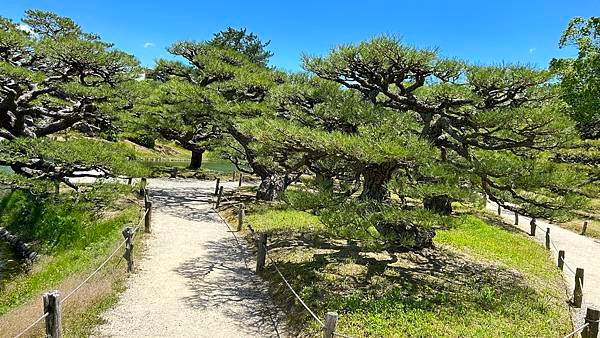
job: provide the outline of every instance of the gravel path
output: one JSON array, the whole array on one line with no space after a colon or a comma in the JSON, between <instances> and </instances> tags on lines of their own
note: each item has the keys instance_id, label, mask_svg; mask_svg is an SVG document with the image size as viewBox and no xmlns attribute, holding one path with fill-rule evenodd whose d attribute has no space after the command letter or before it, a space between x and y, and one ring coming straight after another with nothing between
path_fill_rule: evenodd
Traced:
<instances>
[{"instance_id":1,"label":"gravel path","mask_svg":"<svg viewBox=\"0 0 600 338\"><path fill-rule=\"evenodd\" d=\"M583 313L588 306L600 307L600 288L596 287L600 284L600 265L597 258L600 257L600 241L584 236L575 233L543 220L537 219L536 222L539 228L536 231L535 239L545 245L545 237L546 229L550 228L551 250L556 262L558 258L558 250L565 250L565 264L563 276L568 286L571 295L575 285L574 274L575 268L584 268L583 298L582 311ZM519 215L517 228L529 234L531 218ZM513 212L502 208L501 215L506 221L514 224L515 217ZM487 208L497 213L498 204L488 201ZM582 319L579 317L577 323Z\"/></svg>"},{"instance_id":2,"label":"gravel path","mask_svg":"<svg viewBox=\"0 0 600 338\"><path fill-rule=\"evenodd\" d=\"M243 243L235 238L227 226L211 209L211 202L214 185L213 181L183 180L163 180L149 180L148 190L153 202L152 228L153 232L147 240L144 258L137 262L136 271L127 281L127 287L115 307L103 315L106 323L97 328L96 336L105 337L277 337L282 336L281 319L273 315L279 313L271 303L265 286L252 271L254 260L248 255ZM235 187L233 182L224 184L226 190Z\"/></svg>"}]
</instances>

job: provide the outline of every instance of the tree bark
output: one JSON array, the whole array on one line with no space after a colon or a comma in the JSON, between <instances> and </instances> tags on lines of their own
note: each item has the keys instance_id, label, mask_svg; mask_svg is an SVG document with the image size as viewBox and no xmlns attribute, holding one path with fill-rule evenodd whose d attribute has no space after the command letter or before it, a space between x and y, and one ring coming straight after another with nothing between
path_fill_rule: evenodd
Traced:
<instances>
[{"instance_id":1,"label":"tree bark","mask_svg":"<svg viewBox=\"0 0 600 338\"><path fill-rule=\"evenodd\" d=\"M288 177L276 174L269 175L271 176L261 178L261 182L258 188L256 196L257 200L271 201L278 200L284 192L287 187L290 183Z\"/></svg>"},{"instance_id":2,"label":"tree bark","mask_svg":"<svg viewBox=\"0 0 600 338\"><path fill-rule=\"evenodd\" d=\"M193 149L191 152L191 158L189 168L192 169L200 169L202 164L202 160L203 154L206 151L203 149Z\"/></svg>"},{"instance_id":3,"label":"tree bark","mask_svg":"<svg viewBox=\"0 0 600 338\"><path fill-rule=\"evenodd\" d=\"M452 212L451 198L446 195L440 195L436 196L425 197L423 201L424 208L430 211L443 215L450 215Z\"/></svg>"},{"instance_id":4,"label":"tree bark","mask_svg":"<svg viewBox=\"0 0 600 338\"><path fill-rule=\"evenodd\" d=\"M390 198L390 194L387 188L387 184L391 179L393 173L397 166L388 162L383 164L368 164L362 174L364 179L363 186L363 190L359 198L365 200L371 200L381 202Z\"/></svg>"}]
</instances>

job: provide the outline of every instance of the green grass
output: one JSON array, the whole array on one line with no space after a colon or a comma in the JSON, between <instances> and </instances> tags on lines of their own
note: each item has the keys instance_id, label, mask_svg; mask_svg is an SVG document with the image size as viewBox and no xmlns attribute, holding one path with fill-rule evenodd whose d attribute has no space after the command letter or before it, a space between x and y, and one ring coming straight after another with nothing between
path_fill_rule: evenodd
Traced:
<instances>
[{"instance_id":1,"label":"green grass","mask_svg":"<svg viewBox=\"0 0 600 338\"><path fill-rule=\"evenodd\" d=\"M38 296L43 292L52 289L72 275L84 272L96 267L99 263L105 259L114 248L116 243L122 238L121 231L124 226L135 224L140 214L138 206L132 206L122 211L118 215L107 220L99 221L96 226L104 232L100 240L85 247L61 251L53 255L44 257L34 268L31 273L19 275L0 291L0 315L5 314L12 309Z\"/></svg>"},{"instance_id":2,"label":"green grass","mask_svg":"<svg viewBox=\"0 0 600 338\"><path fill-rule=\"evenodd\" d=\"M473 216L457 217L455 228L439 231L435 239L436 248L417 252L391 253L362 247L356 242L330 238L316 216L280 206L271 210L263 206L249 208L247 220L258 229L270 232L270 254L278 263L279 268L309 306L322 318L327 311L337 311L339 315L339 331L356 337L457 336L479 337L514 336L556 337L565 334L571 327L560 275L546 250L523 235L488 224ZM284 285L272 267L268 266L264 273L276 302L287 309L289 324L301 336L319 335L319 328Z\"/></svg>"}]
</instances>

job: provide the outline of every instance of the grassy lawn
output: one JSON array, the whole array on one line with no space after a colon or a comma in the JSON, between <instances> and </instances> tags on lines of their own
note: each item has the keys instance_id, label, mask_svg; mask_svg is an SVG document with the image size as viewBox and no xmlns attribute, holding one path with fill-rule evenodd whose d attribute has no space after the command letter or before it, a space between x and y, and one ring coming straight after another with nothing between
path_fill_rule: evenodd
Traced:
<instances>
[{"instance_id":1,"label":"grassy lawn","mask_svg":"<svg viewBox=\"0 0 600 338\"><path fill-rule=\"evenodd\" d=\"M581 216L571 221L558 224L562 227L574 231L572 232L581 233L583 226L584 221L587 221L588 223L587 229L585 235L591 237L600 239L600 199L592 199L589 205L585 209L580 211Z\"/></svg>"},{"instance_id":2,"label":"grassy lawn","mask_svg":"<svg viewBox=\"0 0 600 338\"><path fill-rule=\"evenodd\" d=\"M322 318L327 311L337 311L339 315L339 332L358 337L447 336L476 336L480 337L515 336L556 337L567 333L571 327L561 276L553 264L547 251L521 234L489 224L474 216L466 215L456 217L455 226L447 230L439 230L435 238L436 248L414 252L391 253L363 246L360 242L337 239L314 215L282 206L268 207L249 206L247 219L257 230L269 232L269 254L277 263L282 272L311 308ZM286 309L290 326L300 337L319 335L319 328L285 286L273 268L268 265L263 277L268 281L276 302Z\"/></svg>"},{"instance_id":3,"label":"grassy lawn","mask_svg":"<svg viewBox=\"0 0 600 338\"><path fill-rule=\"evenodd\" d=\"M103 216L91 222L81 220L81 239L68 248L63 249L49 250L34 265L31 271L18 275L0 290L0 336L14 336L42 314L41 294L50 290L59 290L63 297L72 290L84 279L119 245L123 238L120 231L126 226L136 226L141 216L140 208L134 196L125 194L115 199L114 203L110 203L110 207L102 212ZM75 337L90 336L92 328L100 322L100 314L116 301L118 293L123 289L123 284L127 275L125 264L121 259L122 253L117 253L113 259L95 276L63 305L63 332L66 337ZM43 320L27 335L32 337L41 336L43 331Z\"/></svg>"}]
</instances>

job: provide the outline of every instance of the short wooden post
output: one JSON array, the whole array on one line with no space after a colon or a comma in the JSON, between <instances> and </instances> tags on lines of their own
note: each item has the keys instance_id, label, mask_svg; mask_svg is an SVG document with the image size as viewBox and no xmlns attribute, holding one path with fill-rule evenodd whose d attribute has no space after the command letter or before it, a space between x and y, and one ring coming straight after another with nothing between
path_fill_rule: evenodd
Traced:
<instances>
[{"instance_id":1,"label":"short wooden post","mask_svg":"<svg viewBox=\"0 0 600 338\"><path fill-rule=\"evenodd\" d=\"M145 208L144 227L145 233L151 233L151 220L152 206L152 202L150 201L146 201L145 204Z\"/></svg>"},{"instance_id":2,"label":"short wooden post","mask_svg":"<svg viewBox=\"0 0 600 338\"><path fill-rule=\"evenodd\" d=\"M580 268L576 268L575 279L575 285L573 299L573 306L576 308L580 308L582 303L583 295L583 290L582 290L584 278L584 269Z\"/></svg>"},{"instance_id":3,"label":"short wooden post","mask_svg":"<svg viewBox=\"0 0 600 338\"><path fill-rule=\"evenodd\" d=\"M45 323L46 335L47 338L57 338L61 337L61 315L60 296L59 292L55 290L47 293L43 294L43 307L44 313L48 313L45 319Z\"/></svg>"},{"instance_id":4,"label":"short wooden post","mask_svg":"<svg viewBox=\"0 0 600 338\"><path fill-rule=\"evenodd\" d=\"M60 193L60 181L56 181L54 182L55 190L55 195L59 195Z\"/></svg>"},{"instance_id":5,"label":"short wooden post","mask_svg":"<svg viewBox=\"0 0 600 338\"><path fill-rule=\"evenodd\" d=\"M519 223L519 216L517 211L515 211L514 214L515 218L514 225L518 225Z\"/></svg>"},{"instance_id":6,"label":"short wooden post","mask_svg":"<svg viewBox=\"0 0 600 338\"><path fill-rule=\"evenodd\" d=\"M145 192L147 183L147 179L145 178L141 178L140 185L140 190L139 192L140 196L145 196Z\"/></svg>"},{"instance_id":7,"label":"short wooden post","mask_svg":"<svg viewBox=\"0 0 600 338\"><path fill-rule=\"evenodd\" d=\"M239 175L239 180L238 187L241 187L243 178L243 174L241 172Z\"/></svg>"},{"instance_id":8,"label":"short wooden post","mask_svg":"<svg viewBox=\"0 0 600 338\"><path fill-rule=\"evenodd\" d=\"M498 203L497 209L497 213L500 217L501 213L501 207Z\"/></svg>"},{"instance_id":9,"label":"short wooden post","mask_svg":"<svg viewBox=\"0 0 600 338\"><path fill-rule=\"evenodd\" d=\"M338 315L336 312L327 312L325 318L325 323L323 329L323 338L333 338L337 323Z\"/></svg>"},{"instance_id":10,"label":"short wooden post","mask_svg":"<svg viewBox=\"0 0 600 338\"><path fill-rule=\"evenodd\" d=\"M563 250L559 250L558 255L558 267L562 272L564 268L564 263L565 251Z\"/></svg>"},{"instance_id":11,"label":"short wooden post","mask_svg":"<svg viewBox=\"0 0 600 338\"><path fill-rule=\"evenodd\" d=\"M123 256L127 261L127 271L132 273L133 269L133 244L132 240L133 232L131 228L127 226L122 232L123 235L126 241L125 242L125 252Z\"/></svg>"},{"instance_id":12,"label":"short wooden post","mask_svg":"<svg viewBox=\"0 0 600 338\"><path fill-rule=\"evenodd\" d=\"M586 311L585 322L589 326L585 327L581 333L581 338L597 338L598 336L599 330L600 310L594 307L588 307Z\"/></svg>"},{"instance_id":13,"label":"short wooden post","mask_svg":"<svg viewBox=\"0 0 600 338\"><path fill-rule=\"evenodd\" d=\"M232 173L232 181L235 182L236 178L236 173L234 170Z\"/></svg>"},{"instance_id":14,"label":"short wooden post","mask_svg":"<svg viewBox=\"0 0 600 338\"><path fill-rule=\"evenodd\" d=\"M260 232L259 237L257 244L258 251L257 253L257 257L256 272L259 273L263 271L264 269L266 259L267 249L267 234L265 233L261 233Z\"/></svg>"},{"instance_id":15,"label":"short wooden post","mask_svg":"<svg viewBox=\"0 0 600 338\"><path fill-rule=\"evenodd\" d=\"M550 250L550 244L551 246L550 239L550 228L548 227L546 231L545 240L545 245L547 250Z\"/></svg>"},{"instance_id":16,"label":"short wooden post","mask_svg":"<svg viewBox=\"0 0 600 338\"><path fill-rule=\"evenodd\" d=\"M178 168L176 167L174 167L171 172L171 178L177 178L178 172Z\"/></svg>"},{"instance_id":17,"label":"short wooden post","mask_svg":"<svg viewBox=\"0 0 600 338\"><path fill-rule=\"evenodd\" d=\"M217 194L217 199L215 207L217 209L219 208L223 193L223 186L220 186L219 189L218 196Z\"/></svg>"},{"instance_id":18,"label":"short wooden post","mask_svg":"<svg viewBox=\"0 0 600 338\"><path fill-rule=\"evenodd\" d=\"M237 231L241 231L243 227L243 221L245 214L245 207L243 203L240 203L238 211L238 226Z\"/></svg>"},{"instance_id":19,"label":"short wooden post","mask_svg":"<svg viewBox=\"0 0 600 338\"><path fill-rule=\"evenodd\" d=\"M220 182L220 178L218 176L216 180L216 185L214 195L217 195L219 191Z\"/></svg>"},{"instance_id":20,"label":"short wooden post","mask_svg":"<svg viewBox=\"0 0 600 338\"><path fill-rule=\"evenodd\" d=\"M536 219L534 218L532 218L530 222L530 236L535 236L536 230Z\"/></svg>"},{"instance_id":21,"label":"short wooden post","mask_svg":"<svg viewBox=\"0 0 600 338\"><path fill-rule=\"evenodd\" d=\"M583 226L581 231L581 235L585 235L586 231L587 231L588 221L584 221Z\"/></svg>"},{"instance_id":22,"label":"short wooden post","mask_svg":"<svg viewBox=\"0 0 600 338\"><path fill-rule=\"evenodd\" d=\"M128 177L127 183L128 185L132 185L133 178L132 177Z\"/></svg>"}]
</instances>

